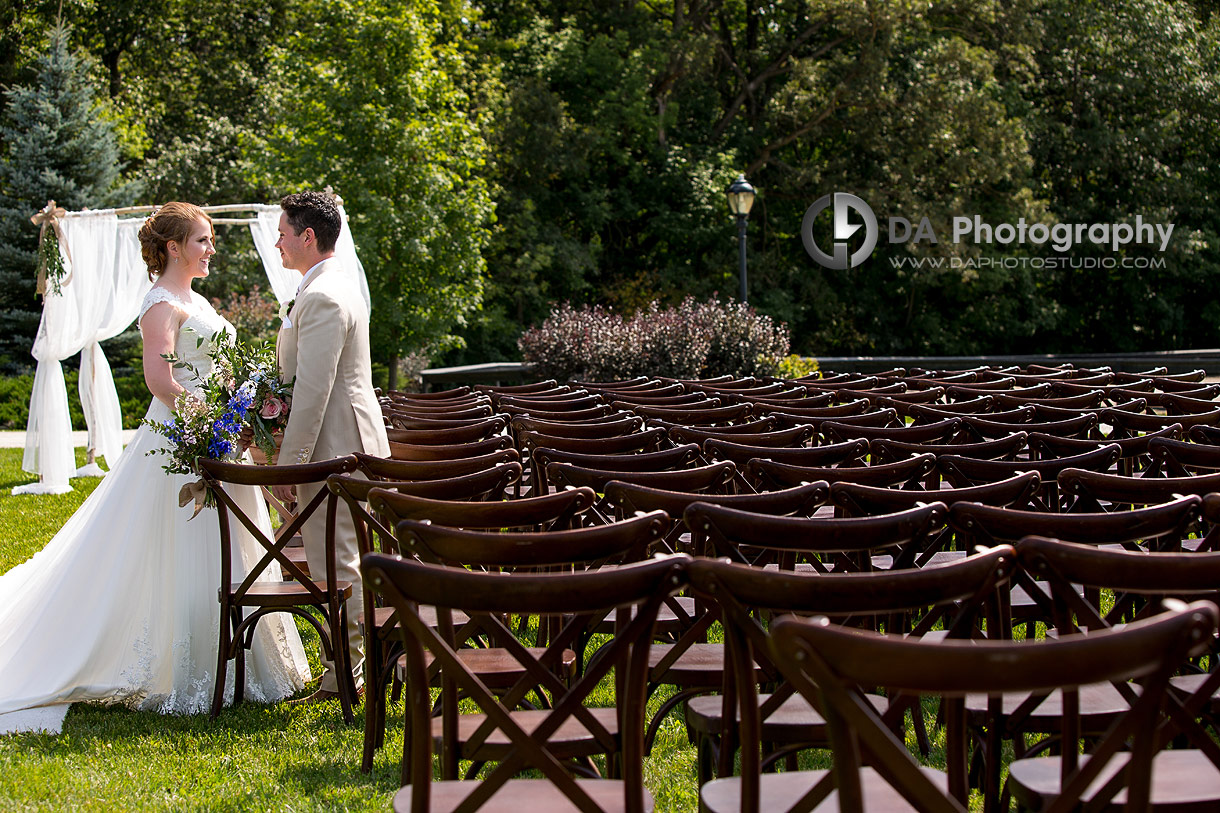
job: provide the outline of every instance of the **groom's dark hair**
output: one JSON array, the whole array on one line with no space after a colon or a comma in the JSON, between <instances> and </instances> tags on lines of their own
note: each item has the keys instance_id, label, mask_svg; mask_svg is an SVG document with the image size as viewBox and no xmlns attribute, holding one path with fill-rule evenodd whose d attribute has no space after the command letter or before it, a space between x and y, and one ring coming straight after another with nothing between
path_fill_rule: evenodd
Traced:
<instances>
[{"instance_id":1,"label":"groom's dark hair","mask_svg":"<svg viewBox=\"0 0 1220 813\"><path fill-rule=\"evenodd\" d=\"M342 220L334 197L328 193L315 191L307 191L288 195L282 198L280 205L295 233L299 235L307 228L312 228L318 243L318 249L323 253L333 251L341 230Z\"/></svg>"}]
</instances>

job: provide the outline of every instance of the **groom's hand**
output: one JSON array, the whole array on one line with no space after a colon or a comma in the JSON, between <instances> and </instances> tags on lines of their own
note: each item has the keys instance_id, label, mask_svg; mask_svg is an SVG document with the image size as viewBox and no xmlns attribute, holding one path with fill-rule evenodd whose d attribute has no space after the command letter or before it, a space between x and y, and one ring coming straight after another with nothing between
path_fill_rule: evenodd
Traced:
<instances>
[{"instance_id":1,"label":"groom's hand","mask_svg":"<svg viewBox=\"0 0 1220 813\"><path fill-rule=\"evenodd\" d=\"M295 485L274 485L270 487L272 493L280 502L288 503L296 501L296 489Z\"/></svg>"}]
</instances>

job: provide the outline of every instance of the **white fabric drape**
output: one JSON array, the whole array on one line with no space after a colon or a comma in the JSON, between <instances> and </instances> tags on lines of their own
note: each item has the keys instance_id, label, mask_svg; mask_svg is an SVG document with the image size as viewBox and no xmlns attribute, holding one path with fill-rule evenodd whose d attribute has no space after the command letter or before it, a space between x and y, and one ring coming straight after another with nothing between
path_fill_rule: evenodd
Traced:
<instances>
[{"instance_id":1,"label":"white fabric drape","mask_svg":"<svg viewBox=\"0 0 1220 813\"><path fill-rule=\"evenodd\" d=\"M251 234L277 301L282 304L295 298L298 286L302 278L298 271L283 268L278 250L274 247L278 237L278 224L282 209L277 205L256 207L257 217L250 224ZM340 212L343 218L343 226L336 245L336 255L342 262L344 268L354 274L359 285L366 305L371 306L370 294L364 269L358 257L345 210L340 206Z\"/></svg>"},{"instance_id":2,"label":"white fabric drape","mask_svg":"<svg viewBox=\"0 0 1220 813\"><path fill-rule=\"evenodd\" d=\"M135 237L139 224L121 223L112 210L68 214L62 222L66 275L59 294L46 295L38 334L31 352L38 362L30 404L23 469L41 474L41 482L16 488L13 493L63 493L70 490L69 479L75 471L65 384L61 360L82 352L79 390L90 433L90 445L113 466L121 452L121 414L110 367L98 343L121 333L135 320L143 295L151 285L139 259L139 249Z\"/></svg>"},{"instance_id":3,"label":"white fabric drape","mask_svg":"<svg viewBox=\"0 0 1220 813\"><path fill-rule=\"evenodd\" d=\"M89 434L89 447L97 451L112 468L122 451L122 417L111 369L99 342L120 334L136 320L143 297L151 286L140 253L138 234L143 219L120 220L113 210L69 213L60 223L72 261L64 257L66 275L59 294L50 293L45 297L39 331L31 353L38 359L26 430L23 470L40 475L40 481L12 489L14 493L58 494L72 490L68 479L76 473L71 436L71 424L62 360L81 352L79 392ZM254 207L257 217L249 226L274 295L282 303L294 298L301 274L283 267L274 245L278 236L279 205ZM367 304L370 300L367 282L343 211L344 225L335 251L356 276Z\"/></svg>"}]
</instances>

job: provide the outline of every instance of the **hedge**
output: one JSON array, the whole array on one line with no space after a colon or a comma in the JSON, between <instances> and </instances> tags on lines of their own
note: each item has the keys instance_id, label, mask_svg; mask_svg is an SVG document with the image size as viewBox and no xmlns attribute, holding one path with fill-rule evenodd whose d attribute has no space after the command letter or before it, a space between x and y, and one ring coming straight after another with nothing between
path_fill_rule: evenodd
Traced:
<instances>
[{"instance_id":1,"label":"hedge","mask_svg":"<svg viewBox=\"0 0 1220 813\"><path fill-rule=\"evenodd\" d=\"M24 430L27 424L30 398L35 374L0 378L0 430ZM127 372L115 369L114 376L123 418L123 428L129 429L138 427L140 419L146 414L151 398L144 382L142 371ZM78 396L78 371L65 371L65 377L73 429L82 430L87 429Z\"/></svg>"}]
</instances>

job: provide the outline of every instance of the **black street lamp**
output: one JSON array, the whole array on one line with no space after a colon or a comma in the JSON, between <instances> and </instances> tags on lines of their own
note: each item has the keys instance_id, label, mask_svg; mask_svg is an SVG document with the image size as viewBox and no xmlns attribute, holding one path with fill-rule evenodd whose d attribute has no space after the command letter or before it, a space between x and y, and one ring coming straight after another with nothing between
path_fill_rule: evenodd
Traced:
<instances>
[{"instance_id":1,"label":"black street lamp","mask_svg":"<svg viewBox=\"0 0 1220 813\"><path fill-rule=\"evenodd\" d=\"M747 220L755 198L756 192L755 188L741 175L725 190L730 210L736 217L738 226L739 250L740 299L742 303L747 303L747 277L746 238Z\"/></svg>"}]
</instances>

